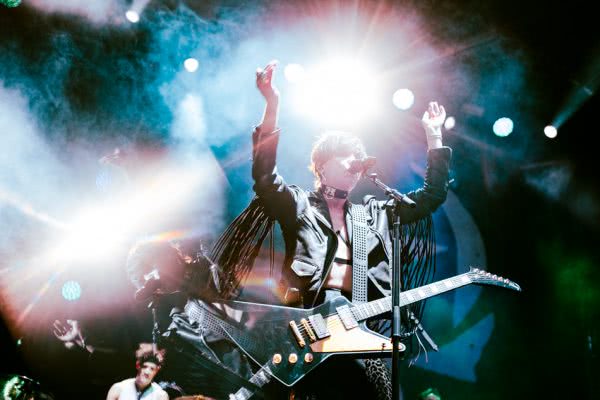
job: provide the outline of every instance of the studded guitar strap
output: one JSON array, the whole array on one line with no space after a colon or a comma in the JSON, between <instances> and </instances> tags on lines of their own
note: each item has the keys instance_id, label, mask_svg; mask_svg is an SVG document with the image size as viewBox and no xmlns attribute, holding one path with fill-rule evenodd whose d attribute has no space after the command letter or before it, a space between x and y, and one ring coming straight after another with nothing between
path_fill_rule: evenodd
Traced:
<instances>
[{"instance_id":1,"label":"studded guitar strap","mask_svg":"<svg viewBox=\"0 0 600 400\"><path fill-rule=\"evenodd\" d=\"M367 221L367 214L364 205L352 204L350 210L352 225L352 298L352 302L357 304L367 302L367 271L368 265L367 242L367 234L368 230Z\"/></svg>"}]
</instances>

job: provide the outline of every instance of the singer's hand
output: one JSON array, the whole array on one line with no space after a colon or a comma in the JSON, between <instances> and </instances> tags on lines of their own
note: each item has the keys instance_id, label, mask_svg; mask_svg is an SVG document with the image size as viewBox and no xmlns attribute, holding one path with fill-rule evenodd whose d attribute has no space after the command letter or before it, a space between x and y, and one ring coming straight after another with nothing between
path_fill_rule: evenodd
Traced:
<instances>
[{"instance_id":1,"label":"singer's hand","mask_svg":"<svg viewBox=\"0 0 600 400\"><path fill-rule=\"evenodd\" d=\"M428 109L424 114L422 118L422 124L426 133L428 146L429 149L433 149L442 147L442 132L441 128L446 118L446 113L443 106L439 106L437 102L430 102Z\"/></svg>"},{"instance_id":2,"label":"singer's hand","mask_svg":"<svg viewBox=\"0 0 600 400\"><path fill-rule=\"evenodd\" d=\"M61 321L55 319L53 326L53 332L56 337L60 340L64 342L73 341L80 338L81 332L79 328L78 321L74 320L66 320L68 327L64 325Z\"/></svg>"},{"instance_id":3,"label":"singer's hand","mask_svg":"<svg viewBox=\"0 0 600 400\"><path fill-rule=\"evenodd\" d=\"M435 102L429 102L429 106L427 110L423 115L422 120L422 124L428 135L430 134L437 134L441 135L441 128L446 118L446 113L444 107Z\"/></svg>"},{"instance_id":4,"label":"singer's hand","mask_svg":"<svg viewBox=\"0 0 600 400\"><path fill-rule=\"evenodd\" d=\"M85 341L80 328L77 320L72 320L68 319L66 322L68 326L65 326L60 320L55 320L53 324L53 332L56 337L63 342L66 348L69 349L73 348L76 345L88 351L92 352L93 348L90 346L86 346Z\"/></svg>"},{"instance_id":5,"label":"singer's hand","mask_svg":"<svg viewBox=\"0 0 600 400\"><path fill-rule=\"evenodd\" d=\"M258 89L263 96L267 102L277 100L279 97L279 93L278 89L274 86L273 79L273 74L279 61L273 60L266 65L264 69L262 68L257 68L256 73L256 84Z\"/></svg>"}]
</instances>

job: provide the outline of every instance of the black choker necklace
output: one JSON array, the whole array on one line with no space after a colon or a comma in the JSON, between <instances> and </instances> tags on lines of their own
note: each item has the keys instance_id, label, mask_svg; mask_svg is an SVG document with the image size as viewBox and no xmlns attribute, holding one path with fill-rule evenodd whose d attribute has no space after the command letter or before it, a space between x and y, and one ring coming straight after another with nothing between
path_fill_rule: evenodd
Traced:
<instances>
[{"instance_id":1,"label":"black choker necklace","mask_svg":"<svg viewBox=\"0 0 600 400\"><path fill-rule=\"evenodd\" d=\"M321 186L320 190L326 198L333 198L346 199L348 196L349 192L331 187L323 184L321 184Z\"/></svg>"}]
</instances>

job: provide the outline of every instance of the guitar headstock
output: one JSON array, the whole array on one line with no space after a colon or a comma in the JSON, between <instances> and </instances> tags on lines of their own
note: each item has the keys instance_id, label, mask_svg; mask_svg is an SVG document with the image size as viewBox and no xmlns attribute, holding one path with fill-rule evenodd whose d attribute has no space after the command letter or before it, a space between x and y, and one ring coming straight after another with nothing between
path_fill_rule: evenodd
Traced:
<instances>
[{"instance_id":1,"label":"guitar headstock","mask_svg":"<svg viewBox=\"0 0 600 400\"><path fill-rule=\"evenodd\" d=\"M470 271L465 274L470 278L473 283L480 284L498 286L505 288L510 289L517 291L521 291L520 286L516 283L508 279L502 277L483 270L482 269L470 267Z\"/></svg>"}]
</instances>

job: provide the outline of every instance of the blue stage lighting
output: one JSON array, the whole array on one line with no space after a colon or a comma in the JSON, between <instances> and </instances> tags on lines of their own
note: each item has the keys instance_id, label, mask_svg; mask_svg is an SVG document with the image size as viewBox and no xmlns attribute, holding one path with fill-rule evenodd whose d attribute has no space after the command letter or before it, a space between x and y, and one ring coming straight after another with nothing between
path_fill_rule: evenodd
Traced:
<instances>
[{"instance_id":1,"label":"blue stage lighting","mask_svg":"<svg viewBox=\"0 0 600 400\"><path fill-rule=\"evenodd\" d=\"M68 301L74 301L79 299L81 295L81 287L79 283L75 281L71 280L64 283L62 289L62 297Z\"/></svg>"}]
</instances>

